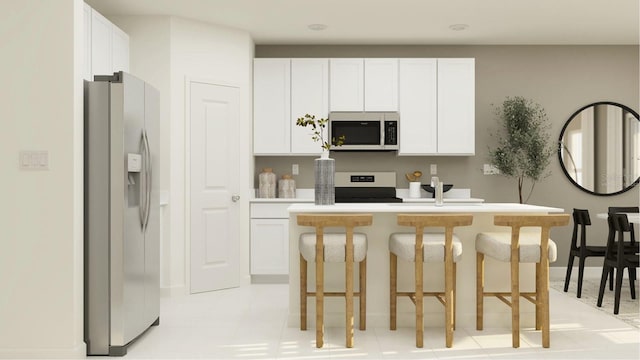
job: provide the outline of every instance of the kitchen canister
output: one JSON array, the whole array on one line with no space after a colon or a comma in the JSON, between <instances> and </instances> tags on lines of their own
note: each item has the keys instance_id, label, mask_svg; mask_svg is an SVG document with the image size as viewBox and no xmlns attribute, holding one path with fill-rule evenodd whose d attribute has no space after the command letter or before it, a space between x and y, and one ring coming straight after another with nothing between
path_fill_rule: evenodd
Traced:
<instances>
[{"instance_id":1,"label":"kitchen canister","mask_svg":"<svg viewBox=\"0 0 640 360\"><path fill-rule=\"evenodd\" d=\"M278 198L296 198L296 188L295 181L290 174L285 174L278 182Z\"/></svg>"},{"instance_id":2,"label":"kitchen canister","mask_svg":"<svg viewBox=\"0 0 640 360\"><path fill-rule=\"evenodd\" d=\"M264 168L262 172L258 175L259 181L259 198L276 198L276 175L273 173L272 168Z\"/></svg>"},{"instance_id":3,"label":"kitchen canister","mask_svg":"<svg viewBox=\"0 0 640 360\"><path fill-rule=\"evenodd\" d=\"M420 198L421 196L421 191L420 193L421 187L421 183L419 182L410 182L409 185L409 197L412 198Z\"/></svg>"}]
</instances>

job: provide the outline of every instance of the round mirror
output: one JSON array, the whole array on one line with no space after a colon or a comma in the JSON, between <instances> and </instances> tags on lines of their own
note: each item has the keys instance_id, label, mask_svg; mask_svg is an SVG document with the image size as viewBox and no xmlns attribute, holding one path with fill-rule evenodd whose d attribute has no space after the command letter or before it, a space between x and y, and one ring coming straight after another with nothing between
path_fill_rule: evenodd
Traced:
<instances>
[{"instance_id":1,"label":"round mirror","mask_svg":"<svg viewBox=\"0 0 640 360\"><path fill-rule=\"evenodd\" d=\"M558 152L560 162L565 175L577 186L582 190L595 195L613 195L622 193L630 189L640 181L640 120L637 113L624 105L610 102L599 102L585 106L574 113L565 124L560 134Z\"/></svg>"}]
</instances>

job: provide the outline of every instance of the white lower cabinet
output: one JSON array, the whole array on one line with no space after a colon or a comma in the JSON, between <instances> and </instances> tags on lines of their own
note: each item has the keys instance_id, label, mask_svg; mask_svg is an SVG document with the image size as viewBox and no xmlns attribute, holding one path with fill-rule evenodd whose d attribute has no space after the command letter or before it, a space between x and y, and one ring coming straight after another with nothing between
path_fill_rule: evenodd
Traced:
<instances>
[{"instance_id":1,"label":"white lower cabinet","mask_svg":"<svg viewBox=\"0 0 640 360\"><path fill-rule=\"evenodd\" d=\"M290 203L267 204L257 204L255 203L251 205L251 218L250 253L251 275L288 275L289 271L289 219L287 209Z\"/></svg>"}]
</instances>

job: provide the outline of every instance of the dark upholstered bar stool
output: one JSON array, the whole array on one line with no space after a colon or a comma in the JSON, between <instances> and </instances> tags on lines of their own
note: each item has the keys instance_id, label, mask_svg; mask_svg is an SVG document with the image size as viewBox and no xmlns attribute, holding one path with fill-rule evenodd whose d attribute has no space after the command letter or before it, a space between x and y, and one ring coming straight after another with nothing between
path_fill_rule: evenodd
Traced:
<instances>
[{"instance_id":1,"label":"dark upholstered bar stool","mask_svg":"<svg viewBox=\"0 0 640 360\"><path fill-rule=\"evenodd\" d=\"M454 227L472 225L473 215L463 214L398 214L398 225L415 227L415 233L394 233L390 235L389 243L390 255L390 330L396 330L397 296L409 296L416 306L416 347L422 348L424 339L424 319L423 296L436 296L445 306L445 326L446 346L451 348L453 341L453 334L455 318L455 303L456 263L462 254L462 245L459 239L453 233ZM445 276L445 292L423 292L423 262L444 262ZM397 292L397 261L398 257L406 261L412 261L415 265L415 287L413 292ZM424 233L424 227L437 227L445 229L444 233Z\"/></svg>"},{"instance_id":2,"label":"dark upholstered bar stool","mask_svg":"<svg viewBox=\"0 0 640 360\"><path fill-rule=\"evenodd\" d=\"M314 295L316 299L316 347L321 348L323 344L324 326L323 319L324 311L324 296L338 296L345 297L346 307L346 347L353 347L354 328L353 296L359 297L360 329L365 331L366 325L366 263L367 239L365 234L354 233L354 227L371 225L373 216L369 214L301 214L296 217L298 225L315 227L315 233L302 233L299 241L300 257L300 322L301 330L306 330L307 324L307 298ZM324 262L345 262L345 292L324 293ZM307 288L307 264L310 260L316 262L316 292L309 292ZM353 293L353 262L359 262L359 292ZM324 234L325 227L341 227L346 229L345 233Z\"/></svg>"},{"instance_id":3,"label":"dark upholstered bar stool","mask_svg":"<svg viewBox=\"0 0 640 360\"><path fill-rule=\"evenodd\" d=\"M512 346L516 348L520 347L520 336L519 301L520 295L536 305L536 330L542 329L542 343L545 348L550 347L549 324L549 263L556 260L557 254L556 245L549 237L551 227L568 225L569 219L568 213L559 215L495 215L494 220L494 225L511 227L511 232L483 232L478 234L476 238L477 268L477 310L477 330L483 330L483 299L487 296L494 296L511 307L512 311ZM511 272L511 292L484 292L484 260L485 254L499 261L510 262ZM519 284L519 266L521 262L536 262L536 292L521 292ZM533 233L521 233L521 227L537 227L541 229L540 235ZM510 296L510 301L505 298Z\"/></svg>"}]
</instances>

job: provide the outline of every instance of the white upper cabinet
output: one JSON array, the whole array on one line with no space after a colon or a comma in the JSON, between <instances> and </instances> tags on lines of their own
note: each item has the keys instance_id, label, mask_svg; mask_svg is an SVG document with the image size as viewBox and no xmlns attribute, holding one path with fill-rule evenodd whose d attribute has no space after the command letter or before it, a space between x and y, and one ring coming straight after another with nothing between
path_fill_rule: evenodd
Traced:
<instances>
[{"instance_id":1,"label":"white upper cabinet","mask_svg":"<svg viewBox=\"0 0 640 360\"><path fill-rule=\"evenodd\" d=\"M91 61L91 50L92 52L91 43L91 26L92 8L88 4L84 3L83 14L83 21L84 43L84 65L83 78L86 80L92 80Z\"/></svg>"},{"instance_id":2,"label":"white upper cabinet","mask_svg":"<svg viewBox=\"0 0 640 360\"><path fill-rule=\"evenodd\" d=\"M438 60L438 153L446 155L475 155L475 60L471 58L447 58Z\"/></svg>"},{"instance_id":3,"label":"white upper cabinet","mask_svg":"<svg viewBox=\"0 0 640 360\"><path fill-rule=\"evenodd\" d=\"M254 154L261 155L289 154L291 143L291 68L291 59L273 59L254 59L254 108L253 137Z\"/></svg>"},{"instance_id":4,"label":"white upper cabinet","mask_svg":"<svg viewBox=\"0 0 640 360\"><path fill-rule=\"evenodd\" d=\"M122 71L129 72L129 61L130 57L129 52L129 36L123 31L114 25L112 28L112 65L113 71L111 72Z\"/></svg>"},{"instance_id":5,"label":"white upper cabinet","mask_svg":"<svg viewBox=\"0 0 640 360\"><path fill-rule=\"evenodd\" d=\"M321 144L312 140L311 136L312 130L308 127L301 127L295 125L297 118L303 117L306 114L315 115L316 119L323 118L328 118L329 78L329 64L328 59L291 59L291 150L291 154L302 155L317 155L321 153ZM328 140L328 125L323 132L324 138Z\"/></svg>"},{"instance_id":6,"label":"white upper cabinet","mask_svg":"<svg viewBox=\"0 0 640 360\"><path fill-rule=\"evenodd\" d=\"M399 99L400 119L399 155L475 155L475 67L474 59L443 58L439 59L400 59Z\"/></svg>"},{"instance_id":7,"label":"white upper cabinet","mask_svg":"<svg viewBox=\"0 0 640 360\"><path fill-rule=\"evenodd\" d=\"M329 92L330 96L330 111L364 111L364 59L338 58L340 59L330 59L330 80L329 84L330 88Z\"/></svg>"},{"instance_id":8,"label":"white upper cabinet","mask_svg":"<svg viewBox=\"0 0 640 360\"><path fill-rule=\"evenodd\" d=\"M364 111L398 111L398 59L379 59L364 59Z\"/></svg>"},{"instance_id":9,"label":"white upper cabinet","mask_svg":"<svg viewBox=\"0 0 640 360\"><path fill-rule=\"evenodd\" d=\"M398 59L362 59L340 58L338 59L330 59L330 111L398 111Z\"/></svg>"},{"instance_id":10,"label":"white upper cabinet","mask_svg":"<svg viewBox=\"0 0 640 360\"><path fill-rule=\"evenodd\" d=\"M118 71L124 71L129 72L129 39L128 35L95 10L88 5L84 3L84 22L85 40L84 44L85 48L84 59L85 63L84 70L84 78L88 80L93 80L93 76L98 75L110 75Z\"/></svg>"},{"instance_id":11,"label":"white upper cabinet","mask_svg":"<svg viewBox=\"0 0 640 360\"><path fill-rule=\"evenodd\" d=\"M109 75L113 73L112 62L112 26L111 22L95 10L92 10L91 25L91 63L92 75Z\"/></svg>"},{"instance_id":12,"label":"white upper cabinet","mask_svg":"<svg viewBox=\"0 0 640 360\"><path fill-rule=\"evenodd\" d=\"M437 111L437 59L419 59L399 59L399 105L400 115L399 135L399 155L421 155L437 153L438 136L437 129L438 116Z\"/></svg>"}]
</instances>

